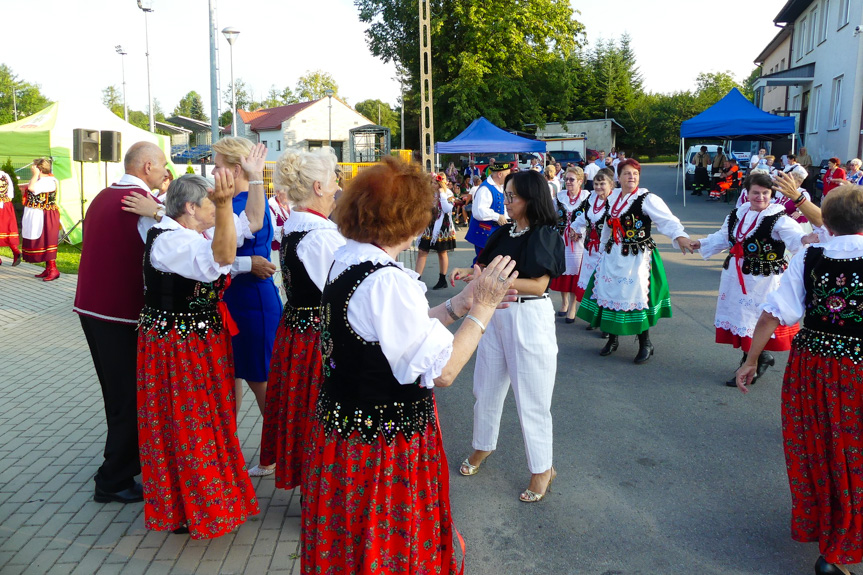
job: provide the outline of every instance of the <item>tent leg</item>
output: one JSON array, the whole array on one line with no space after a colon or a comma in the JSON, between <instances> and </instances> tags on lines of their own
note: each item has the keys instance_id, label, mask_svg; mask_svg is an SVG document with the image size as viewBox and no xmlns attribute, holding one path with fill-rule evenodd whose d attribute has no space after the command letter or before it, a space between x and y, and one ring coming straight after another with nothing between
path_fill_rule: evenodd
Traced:
<instances>
[{"instance_id":1,"label":"tent leg","mask_svg":"<svg viewBox=\"0 0 863 575\"><path fill-rule=\"evenodd\" d=\"M796 133L793 133L792 136L792 143L791 152L792 154L796 154Z\"/></svg>"}]
</instances>

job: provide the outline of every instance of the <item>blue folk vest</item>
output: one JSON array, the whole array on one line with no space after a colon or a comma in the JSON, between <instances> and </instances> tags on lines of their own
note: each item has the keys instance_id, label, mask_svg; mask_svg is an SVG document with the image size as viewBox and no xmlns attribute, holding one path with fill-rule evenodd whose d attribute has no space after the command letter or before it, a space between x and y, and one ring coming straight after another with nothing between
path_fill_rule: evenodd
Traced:
<instances>
[{"instance_id":1,"label":"blue folk vest","mask_svg":"<svg viewBox=\"0 0 863 575\"><path fill-rule=\"evenodd\" d=\"M480 248L484 247L489 236L500 227L496 221L479 221L472 215L468 230L465 236L466 241ZM484 187L488 189L492 195L492 200L491 209L496 213L504 213L504 194L486 180L480 187Z\"/></svg>"}]
</instances>

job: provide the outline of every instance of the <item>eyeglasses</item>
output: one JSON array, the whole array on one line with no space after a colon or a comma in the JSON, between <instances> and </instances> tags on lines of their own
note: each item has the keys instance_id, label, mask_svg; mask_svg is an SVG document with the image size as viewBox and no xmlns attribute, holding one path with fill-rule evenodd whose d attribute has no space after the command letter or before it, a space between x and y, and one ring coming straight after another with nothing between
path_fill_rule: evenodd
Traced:
<instances>
[{"instance_id":1,"label":"eyeglasses","mask_svg":"<svg viewBox=\"0 0 863 575\"><path fill-rule=\"evenodd\" d=\"M568 183L571 182L575 182L579 180L577 178L573 178L569 177L571 178L565 178L565 180L564 181Z\"/></svg>"},{"instance_id":2,"label":"eyeglasses","mask_svg":"<svg viewBox=\"0 0 863 575\"><path fill-rule=\"evenodd\" d=\"M512 192L504 192L505 200L511 203L516 195Z\"/></svg>"}]
</instances>

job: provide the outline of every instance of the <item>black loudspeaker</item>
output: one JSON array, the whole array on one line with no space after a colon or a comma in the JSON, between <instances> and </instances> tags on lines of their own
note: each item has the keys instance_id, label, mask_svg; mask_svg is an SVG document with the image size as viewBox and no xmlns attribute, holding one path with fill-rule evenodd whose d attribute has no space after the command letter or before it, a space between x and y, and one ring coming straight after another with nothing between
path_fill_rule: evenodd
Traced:
<instances>
[{"instance_id":1,"label":"black loudspeaker","mask_svg":"<svg viewBox=\"0 0 863 575\"><path fill-rule=\"evenodd\" d=\"M101 161L106 162L121 162L121 133L114 131L100 131L100 145Z\"/></svg>"},{"instance_id":2,"label":"black loudspeaker","mask_svg":"<svg viewBox=\"0 0 863 575\"><path fill-rule=\"evenodd\" d=\"M99 162L99 130L77 129L73 129L73 160L81 162Z\"/></svg>"}]
</instances>

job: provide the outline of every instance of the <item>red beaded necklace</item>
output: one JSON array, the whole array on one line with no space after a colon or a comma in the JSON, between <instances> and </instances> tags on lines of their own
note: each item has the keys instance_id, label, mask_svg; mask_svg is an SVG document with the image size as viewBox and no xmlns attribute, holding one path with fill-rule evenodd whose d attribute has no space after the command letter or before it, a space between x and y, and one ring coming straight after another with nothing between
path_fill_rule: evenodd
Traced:
<instances>
[{"instance_id":1,"label":"red beaded necklace","mask_svg":"<svg viewBox=\"0 0 863 575\"><path fill-rule=\"evenodd\" d=\"M626 205L626 202L629 196L637 193L639 188L637 187L629 194L624 194L621 189L621 193L616 200L610 211L610 216L613 218L617 218L622 212ZM623 200L623 204L619 205L619 201Z\"/></svg>"},{"instance_id":2,"label":"red beaded necklace","mask_svg":"<svg viewBox=\"0 0 863 575\"><path fill-rule=\"evenodd\" d=\"M309 208L304 208L304 211L318 216L324 219L328 219L327 216L326 216L321 213L316 211Z\"/></svg>"},{"instance_id":3,"label":"red beaded necklace","mask_svg":"<svg viewBox=\"0 0 863 575\"><path fill-rule=\"evenodd\" d=\"M756 225L758 221L758 214L756 211L756 216L751 225L744 231L742 230L744 222L746 217L752 211L748 211L741 219L739 223L735 232L735 239L737 242L741 242L752 232Z\"/></svg>"},{"instance_id":4,"label":"red beaded necklace","mask_svg":"<svg viewBox=\"0 0 863 575\"><path fill-rule=\"evenodd\" d=\"M604 208L606 204L606 198L602 198L598 196L597 197L596 201L592 207L592 212L595 214L599 214Z\"/></svg>"}]
</instances>

